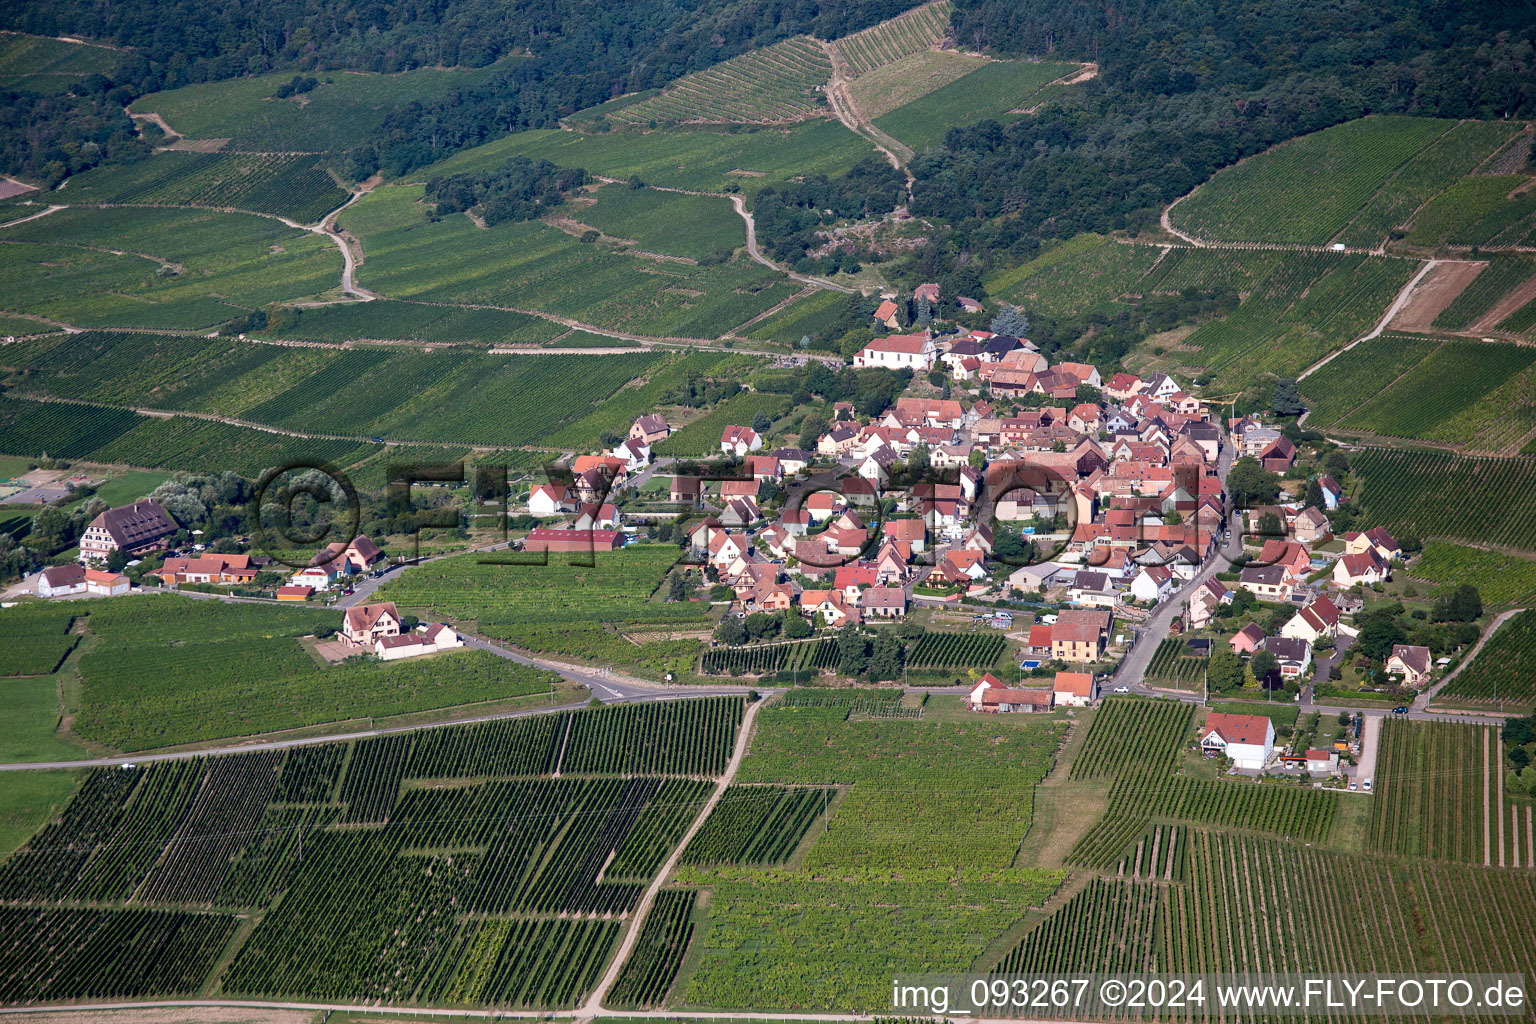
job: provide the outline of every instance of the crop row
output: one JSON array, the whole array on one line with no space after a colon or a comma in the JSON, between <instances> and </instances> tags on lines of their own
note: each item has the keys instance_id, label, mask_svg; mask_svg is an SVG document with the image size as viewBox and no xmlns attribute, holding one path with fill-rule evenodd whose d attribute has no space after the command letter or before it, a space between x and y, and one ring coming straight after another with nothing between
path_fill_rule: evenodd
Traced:
<instances>
[{"instance_id":1,"label":"crop row","mask_svg":"<svg viewBox=\"0 0 1536 1024\"><path fill-rule=\"evenodd\" d=\"M1496 762L1490 774L1484 746L1497 747L1497 739L1486 727L1446 722L1385 722L1380 737L1370 835L1371 847L1379 852L1482 864L1489 825L1487 814L1490 786L1497 787L1500 775Z\"/></svg>"},{"instance_id":2,"label":"crop row","mask_svg":"<svg viewBox=\"0 0 1536 1024\"><path fill-rule=\"evenodd\" d=\"M831 62L819 44L807 37L795 37L760 50L752 51L677 80L655 97L611 111L607 116L620 123L643 128L652 123L724 123L767 124L798 120L817 115L825 108L815 90L831 77Z\"/></svg>"},{"instance_id":3,"label":"crop row","mask_svg":"<svg viewBox=\"0 0 1536 1024\"><path fill-rule=\"evenodd\" d=\"M182 205L237 209L284 216L306 223L314 222L341 205L348 197L314 156L261 153L218 154L212 153L161 152L136 164L87 172L70 180L70 201L110 204Z\"/></svg>"},{"instance_id":4,"label":"crop row","mask_svg":"<svg viewBox=\"0 0 1536 1024\"><path fill-rule=\"evenodd\" d=\"M1203 677L1206 666L1206 659L1189 653L1184 641L1178 638L1166 638L1160 642L1147 671L1148 680L1173 684L1182 688L1182 684L1196 683Z\"/></svg>"},{"instance_id":5,"label":"crop row","mask_svg":"<svg viewBox=\"0 0 1536 1024\"><path fill-rule=\"evenodd\" d=\"M1006 646L1005 638L999 633L972 633L930 632L924 634L908 655L908 664L913 668L940 668L973 667L985 669L995 664L1002 655Z\"/></svg>"},{"instance_id":6,"label":"crop row","mask_svg":"<svg viewBox=\"0 0 1536 1024\"><path fill-rule=\"evenodd\" d=\"M825 810L837 791L831 788L734 785L727 789L684 851L681 864L724 864L766 866L781 864L789 858L812 824Z\"/></svg>"},{"instance_id":7,"label":"crop row","mask_svg":"<svg viewBox=\"0 0 1536 1024\"><path fill-rule=\"evenodd\" d=\"M1181 701L1113 697L1104 701L1095 713L1082 749L1072 765L1071 778L1076 779L1098 778L1128 772L1165 771L1171 769L1188 734L1194 707Z\"/></svg>"},{"instance_id":8,"label":"crop row","mask_svg":"<svg viewBox=\"0 0 1536 1024\"><path fill-rule=\"evenodd\" d=\"M1523 612L1503 624L1494 634L1474 660L1460 671L1447 689L1447 694L1461 699L1504 706L1527 707L1536 701L1536 610Z\"/></svg>"},{"instance_id":9,"label":"crop row","mask_svg":"<svg viewBox=\"0 0 1536 1024\"><path fill-rule=\"evenodd\" d=\"M1450 330L1462 330L1468 328L1507 293L1536 274L1536 263L1516 257L1494 257L1434 319L1433 326Z\"/></svg>"},{"instance_id":10,"label":"crop row","mask_svg":"<svg viewBox=\"0 0 1536 1024\"><path fill-rule=\"evenodd\" d=\"M836 642L830 639L803 642L782 643L736 648L720 648L707 651L701 660L701 670L707 674L764 675L781 671L800 670L816 671L836 663Z\"/></svg>"},{"instance_id":11,"label":"crop row","mask_svg":"<svg viewBox=\"0 0 1536 1024\"><path fill-rule=\"evenodd\" d=\"M1363 481L1360 501L1370 525L1380 525L1397 534L1414 533L1422 537L1442 537L1536 550L1536 457L1496 458L1460 456L1447 453L1365 447L1352 458L1353 470Z\"/></svg>"},{"instance_id":12,"label":"crop row","mask_svg":"<svg viewBox=\"0 0 1536 1024\"><path fill-rule=\"evenodd\" d=\"M855 76L865 73L909 55L937 45L947 36L953 5L949 0L939 0L906 12L884 22L838 40L834 45Z\"/></svg>"},{"instance_id":13,"label":"crop row","mask_svg":"<svg viewBox=\"0 0 1536 1024\"><path fill-rule=\"evenodd\" d=\"M611 1002L620 1006L643 1008L655 1007L663 1001L680 968L694 930L692 915L696 894L693 890L665 889L658 892L633 950L618 976L610 993Z\"/></svg>"},{"instance_id":14,"label":"crop row","mask_svg":"<svg viewBox=\"0 0 1536 1024\"><path fill-rule=\"evenodd\" d=\"M71 632L76 616L71 609L42 605L23 605L6 611L4 618L6 641L0 648L0 676L45 675L54 672L78 641L79 636Z\"/></svg>"}]
</instances>

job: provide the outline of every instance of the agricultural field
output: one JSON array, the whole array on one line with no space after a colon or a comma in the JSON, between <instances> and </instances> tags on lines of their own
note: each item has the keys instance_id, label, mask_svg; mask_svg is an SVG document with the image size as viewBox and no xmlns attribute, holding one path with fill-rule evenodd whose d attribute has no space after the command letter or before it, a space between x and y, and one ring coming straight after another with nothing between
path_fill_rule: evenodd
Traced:
<instances>
[{"instance_id":1,"label":"agricultural field","mask_svg":"<svg viewBox=\"0 0 1536 1024\"><path fill-rule=\"evenodd\" d=\"M1429 357L1442 344L1441 340L1414 336L1383 334L1338 355L1300 383L1300 389L1310 411L1307 424L1314 429L1335 424L1356 409L1368 403L1399 378Z\"/></svg>"},{"instance_id":2,"label":"agricultural field","mask_svg":"<svg viewBox=\"0 0 1536 1024\"><path fill-rule=\"evenodd\" d=\"M654 97L608 111L604 118L617 127L643 129L676 124L726 124L777 125L826 115L825 102L817 90L832 76L831 60L818 42L802 35L741 55L674 81Z\"/></svg>"},{"instance_id":3,"label":"agricultural field","mask_svg":"<svg viewBox=\"0 0 1536 1024\"><path fill-rule=\"evenodd\" d=\"M635 632L643 624L658 632L710 628L705 608L695 602L663 603L658 592L680 552L672 545L642 545L585 557L556 555L519 554L500 564L469 555L443 559L414 567L378 590L379 600L394 600L405 610L419 610L427 620L471 624L475 632L540 651L644 669L659 676L662 671L689 671L702 646L697 639L654 640L637 645L621 635L620 626Z\"/></svg>"},{"instance_id":4,"label":"agricultural field","mask_svg":"<svg viewBox=\"0 0 1536 1024\"><path fill-rule=\"evenodd\" d=\"M1427 247L1454 246L1501 247L1515 245L1530 245L1532 233L1536 230L1536 193L1529 188L1531 178L1521 175L1475 175L1463 179L1444 191L1419 211L1406 238L1408 244Z\"/></svg>"},{"instance_id":5,"label":"agricultural field","mask_svg":"<svg viewBox=\"0 0 1536 1024\"><path fill-rule=\"evenodd\" d=\"M0 239L13 244L0 246L0 290L7 308L84 327L105 326L186 330L202 328L245 317L256 307L314 297L338 286L342 257L330 241L262 217L220 211L143 208L66 208L41 219L0 229Z\"/></svg>"},{"instance_id":6,"label":"agricultural field","mask_svg":"<svg viewBox=\"0 0 1536 1024\"><path fill-rule=\"evenodd\" d=\"M1007 650L1007 643L1000 633L961 633L936 631L925 633L912 648L905 661L912 669L934 669L944 671L955 669L975 669L979 672L996 666Z\"/></svg>"},{"instance_id":7,"label":"agricultural field","mask_svg":"<svg viewBox=\"0 0 1536 1024\"><path fill-rule=\"evenodd\" d=\"M1510 381L1517 381L1536 361L1536 348L1465 341L1448 341L1395 379L1376 377L1378 393L1337 422L1337 428L1379 436L1437 440L1482 450L1497 450L1536 430L1536 395L1527 392L1523 399L1505 390ZM1490 400L1497 393L1504 401Z\"/></svg>"},{"instance_id":8,"label":"agricultural field","mask_svg":"<svg viewBox=\"0 0 1536 1024\"><path fill-rule=\"evenodd\" d=\"M122 58L120 52L109 47L67 42L54 38L10 32L0 33L0 88L12 91L28 91L48 95L66 92L72 84L94 75L112 76Z\"/></svg>"},{"instance_id":9,"label":"agricultural field","mask_svg":"<svg viewBox=\"0 0 1536 1024\"><path fill-rule=\"evenodd\" d=\"M229 209L284 217L304 223L315 223L349 198L314 155L279 153L197 153L173 151L157 153L137 163L89 170L69 180L66 201L72 204L119 204Z\"/></svg>"},{"instance_id":10,"label":"agricultural field","mask_svg":"<svg viewBox=\"0 0 1536 1024\"><path fill-rule=\"evenodd\" d=\"M634 948L616 980L607 1000L611 1005L640 1008L656 1007L663 1002L680 968L694 931L693 915L698 893L691 890L667 888L658 892Z\"/></svg>"},{"instance_id":11,"label":"agricultural field","mask_svg":"<svg viewBox=\"0 0 1536 1024\"><path fill-rule=\"evenodd\" d=\"M1016 119L1047 84L1072 72L1077 65L1054 62L996 61L984 64L968 74L876 119L875 125L917 152L939 145L949 127L968 124L990 118L1004 123Z\"/></svg>"},{"instance_id":12,"label":"agricultural field","mask_svg":"<svg viewBox=\"0 0 1536 1024\"><path fill-rule=\"evenodd\" d=\"M904 58L939 45L947 37L953 6L952 0L935 0L871 27L838 39L832 46L848 68L851 77L862 76Z\"/></svg>"},{"instance_id":13,"label":"agricultural field","mask_svg":"<svg viewBox=\"0 0 1536 1024\"><path fill-rule=\"evenodd\" d=\"M892 688L847 688L811 685L793 687L781 697L777 706L782 708L834 710L842 713L845 718L921 718L923 709L903 706L904 691Z\"/></svg>"},{"instance_id":14,"label":"agricultural field","mask_svg":"<svg viewBox=\"0 0 1536 1024\"><path fill-rule=\"evenodd\" d=\"M735 740L744 709L741 699L717 698L629 708L588 710L390 735L373 739L93 771L67 806L0 867L0 894L29 905L7 909L7 935L28 936L0 951L6 970L0 1002L48 1002L81 997L187 995L210 985L227 996L381 1000L408 1005L558 1007L574 1005L595 984L643 890L699 811ZM132 910L69 908L81 899L133 902ZM254 912L261 924L237 932L236 921ZM96 957L108 956L124 970L101 970Z\"/></svg>"},{"instance_id":15,"label":"agricultural field","mask_svg":"<svg viewBox=\"0 0 1536 1024\"><path fill-rule=\"evenodd\" d=\"M1513 558L1506 554L1431 540L1408 571L1412 576L1449 590L1463 583L1477 586L1486 607L1519 606L1536 601L1536 561L1523 558Z\"/></svg>"},{"instance_id":16,"label":"agricultural field","mask_svg":"<svg viewBox=\"0 0 1536 1024\"><path fill-rule=\"evenodd\" d=\"M68 654L74 649L80 638L72 629L78 613L75 607L31 604L5 610L6 614L1 619L8 642L0 650L0 677L39 676L52 674Z\"/></svg>"},{"instance_id":17,"label":"agricultural field","mask_svg":"<svg viewBox=\"0 0 1536 1024\"><path fill-rule=\"evenodd\" d=\"M1174 258L1181 250L1165 252L1157 247L1119 244L1103 236L1085 233L1050 249L1029 263L1002 271L984 281L989 294L1024 308L1057 315L1073 316L1117 304L1125 294L1143 292L1144 281L1153 267Z\"/></svg>"},{"instance_id":18,"label":"agricultural field","mask_svg":"<svg viewBox=\"0 0 1536 1024\"><path fill-rule=\"evenodd\" d=\"M1502 809L1498 732L1487 727L1451 722L1386 721L1382 724L1369 836L1371 850L1380 853L1483 865L1504 863L1497 841L1503 830L1494 808Z\"/></svg>"},{"instance_id":19,"label":"agricultural field","mask_svg":"<svg viewBox=\"0 0 1536 1024\"><path fill-rule=\"evenodd\" d=\"M1383 526L1397 533L1414 533L1424 539L1436 538L1511 547L1526 551L1536 551L1536 459L1525 456L1506 458L1459 456L1446 453L1369 447L1352 454L1352 472L1363 481L1359 499L1367 524Z\"/></svg>"},{"instance_id":20,"label":"agricultural field","mask_svg":"<svg viewBox=\"0 0 1536 1024\"><path fill-rule=\"evenodd\" d=\"M74 731L87 739L122 750L138 750L336 722L358 720L548 692L554 681L553 673L530 669L480 651L457 651L388 663L359 658L325 666L301 645L299 638L340 623L339 611L195 600L169 596L147 595L90 603L80 670L83 691Z\"/></svg>"},{"instance_id":21,"label":"agricultural field","mask_svg":"<svg viewBox=\"0 0 1536 1024\"><path fill-rule=\"evenodd\" d=\"M609 184L590 194L597 200L591 205L568 204L565 215L583 225L589 225L612 237L626 240L639 250L696 260L727 256L745 244L744 224L726 200L703 196L661 192L648 188L634 189L625 185Z\"/></svg>"},{"instance_id":22,"label":"agricultural field","mask_svg":"<svg viewBox=\"0 0 1536 1024\"><path fill-rule=\"evenodd\" d=\"M255 337L337 343L365 340L384 341L406 341L484 346L509 345L537 345L548 343L566 331L566 327L535 316L503 310L382 300L369 302L353 302L291 309L296 322L291 326L257 332Z\"/></svg>"},{"instance_id":23,"label":"agricultural field","mask_svg":"<svg viewBox=\"0 0 1536 1024\"><path fill-rule=\"evenodd\" d=\"M42 403L0 396L0 453L29 457L49 456L67 458L81 458L136 427L143 419L131 411L56 403Z\"/></svg>"},{"instance_id":24,"label":"agricultural field","mask_svg":"<svg viewBox=\"0 0 1536 1024\"><path fill-rule=\"evenodd\" d=\"M747 865L759 867L776 866L785 863L811 827L826 811L838 792L833 788L750 785L734 785L728 788L684 851L680 863L688 865Z\"/></svg>"},{"instance_id":25,"label":"agricultural field","mask_svg":"<svg viewBox=\"0 0 1536 1024\"><path fill-rule=\"evenodd\" d=\"M831 341L834 326L840 318L848 298L840 293L822 289L808 289L806 293L781 310L748 328L748 337L753 340L797 346L802 338L814 342Z\"/></svg>"},{"instance_id":26,"label":"agricultural field","mask_svg":"<svg viewBox=\"0 0 1536 1024\"><path fill-rule=\"evenodd\" d=\"M655 132L589 133L544 129L519 132L468 150L412 174L417 181L455 173L473 173L498 167L512 156L523 155L569 167L581 167L593 174L622 179L638 176L648 185L725 193L736 190L749 197L765 186L779 186L802 175L841 173L874 151L868 142L833 119L815 119L790 125L744 129L739 131L669 129Z\"/></svg>"},{"instance_id":27,"label":"agricultural field","mask_svg":"<svg viewBox=\"0 0 1536 1024\"><path fill-rule=\"evenodd\" d=\"M347 465L381 450L383 446L348 440L296 437L199 418L178 415L167 419L151 416L135 416L132 428L82 454L102 463L173 470L232 471L254 479L271 468L313 462ZM81 408L104 415L118 410L49 405L47 409Z\"/></svg>"},{"instance_id":28,"label":"agricultural field","mask_svg":"<svg viewBox=\"0 0 1536 1024\"><path fill-rule=\"evenodd\" d=\"M1495 632L1475 658L1461 670L1443 692L1455 703L1504 709L1527 710L1536 704L1536 610L1522 612L1507 621Z\"/></svg>"},{"instance_id":29,"label":"agricultural field","mask_svg":"<svg viewBox=\"0 0 1536 1024\"><path fill-rule=\"evenodd\" d=\"M1192 721L1193 707L1185 702L1131 697L1112 697L1105 700L1095 713L1084 745L1071 766L1072 779L1090 779L1116 776L1128 772L1170 771L1187 739Z\"/></svg>"},{"instance_id":30,"label":"agricultural field","mask_svg":"<svg viewBox=\"0 0 1536 1024\"><path fill-rule=\"evenodd\" d=\"M233 151L338 152L369 143L389 115L410 102L426 102L453 90L480 88L521 57L511 57L478 69L421 68L397 74L373 74L345 71L316 74L317 84L312 90L283 99L274 98L277 89L295 77L290 71L188 86L139 97L128 108L135 113L158 113L173 130L192 140L225 140L225 149Z\"/></svg>"},{"instance_id":31,"label":"agricultural field","mask_svg":"<svg viewBox=\"0 0 1536 1024\"><path fill-rule=\"evenodd\" d=\"M778 672L805 673L808 679L821 672L835 668L838 658L835 640L827 639L804 642L792 642L769 644L738 648L719 648L706 651L701 660L701 672L713 675L766 675Z\"/></svg>"},{"instance_id":32,"label":"agricultural field","mask_svg":"<svg viewBox=\"0 0 1536 1024\"><path fill-rule=\"evenodd\" d=\"M1390 116L1361 118L1292 140L1219 172L1174 207L1170 215L1174 227L1208 240L1282 242L1324 244L1335 238L1399 170L1452 129L1456 122L1442 119ZM1486 158L1499 144L1490 139L1480 155Z\"/></svg>"},{"instance_id":33,"label":"agricultural field","mask_svg":"<svg viewBox=\"0 0 1536 1024\"><path fill-rule=\"evenodd\" d=\"M676 431L655 446L654 450L656 455L700 456L718 453L720 441L724 428L729 425L750 426L757 413L762 412L772 420L785 413L789 405L788 396L756 393L741 393L720 402L711 412Z\"/></svg>"},{"instance_id":34,"label":"agricultural field","mask_svg":"<svg viewBox=\"0 0 1536 1024\"><path fill-rule=\"evenodd\" d=\"M1147 670L1148 682L1158 683L1176 689L1189 690L1198 688L1204 678L1208 658L1191 654L1182 638L1168 638L1161 641Z\"/></svg>"},{"instance_id":35,"label":"agricultural field","mask_svg":"<svg viewBox=\"0 0 1536 1024\"><path fill-rule=\"evenodd\" d=\"M985 59L948 50L925 49L899 58L860 74L849 83L848 91L861 114L866 118L878 118L952 83L983 66Z\"/></svg>"},{"instance_id":36,"label":"agricultural field","mask_svg":"<svg viewBox=\"0 0 1536 1024\"><path fill-rule=\"evenodd\" d=\"M1469 329L1507 293L1536 275L1536 261L1512 257L1495 257L1434 320L1435 327L1451 330Z\"/></svg>"},{"instance_id":37,"label":"agricultural field","mask_svg":"<svg viewBox=\"0 0 1536 1024\"><path fill-rule=\"evenodd\" d=\"M494 306L574 317L603 328L651 336L713 339L766 310L797 291L785 278L739 254L729 262L707 267L632 255L601 242L585 244L560 229L538 222L505 222L484 230L462 215L434 221L421 203L422 186L400 185L376 190L342 215L341 225L359 237L368 256L361 275L363 285L397 298Z\"/></svg>"}]
</instances>

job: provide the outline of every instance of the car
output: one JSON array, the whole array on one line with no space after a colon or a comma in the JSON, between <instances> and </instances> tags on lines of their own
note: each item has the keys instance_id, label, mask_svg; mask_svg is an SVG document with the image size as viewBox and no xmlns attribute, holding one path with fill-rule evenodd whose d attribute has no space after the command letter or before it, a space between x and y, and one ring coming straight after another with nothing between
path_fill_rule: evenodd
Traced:
<instances>
[{"instance_id":1,"label":"car","mask_svg":"<svg viewBox=\"0 0 1536 1024\"><path fill-rule=\"evenodd\" d=\"M1370 792L1372 789L1372 780L1366 779L1363 784L1363 790L1366 792Z\"/></svg>"},{"instance_id":2,"label":"car","mask_svg":"<svg viewBox=\"0 0 1536 1024\"><path fill-rule=\"evenodd\" d=\"M1130 688L1127 686L1116 686L1113 692L1120 694L1127 694L1131 692Z\"/></svg>"},{"instance_id":3,"label":"car","mask_svg":"<svg viewBox=\"0 0 1536 1024\"><path fill-rule=\"evenodd\" d=\"M1407 715L1409 712L1409 706L1398 706L1393 708L1391 713L1394 715Z\"/></svg>"},{"instance_id":4,"label":"car","mask_svg":"<svg viewBox=\"0 0 1536 1024\"><path fill-rule=\"evenodd\" d=\"M1359 787L1356 782L1351 781L1349 785L1349 791L1357 791Z\"/></svg>"}]
</instances>

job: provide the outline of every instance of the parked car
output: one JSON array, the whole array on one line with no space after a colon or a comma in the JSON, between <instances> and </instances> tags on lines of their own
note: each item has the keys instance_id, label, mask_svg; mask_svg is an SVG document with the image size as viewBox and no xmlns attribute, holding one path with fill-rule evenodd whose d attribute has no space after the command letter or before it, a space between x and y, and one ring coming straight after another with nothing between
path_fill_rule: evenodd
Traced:
<instances>
[{"instance_id":1,"label":"parked car","mask_svg":"<svg viewBox=\"0 0 1536 1024\"><path fill-rule=\"evenodd\" d=\"M1359 787L1357 783L1351 780L1348 787L1350 791L1357 791Z\"/></svg>"},{"instance_id":2,"label":"parked car","mask_svg":"<svg viewBox=\"0 0 1536 1024\"><path fill-rule=\"evenodd\" d=\"M1364 780L1363 787L1364 792L1370 792L1372 789L1372 780Z\"/></svg>"},{"instance_id":3,"label":"parked car","mask_svg":"<svg viewBox=\"0 0 1536 1024\"><path fill-rule=\"evenodd\" d=\"M1115 687L1113 692L1120 694L1127 694L1131 692L1129 687L1124 685Z\"/></svg>"},{"instance_id":4,"label":"parked car","mask_svg":"<svg viewBox=\"0 0 1536 1024\"><path fill-rule=\"evenodd\" d=\"M1395 715L1407 715L1409 712L1409 706L1399 706L1393 708L1391 713Z\"/></svg>"}]
</instances>

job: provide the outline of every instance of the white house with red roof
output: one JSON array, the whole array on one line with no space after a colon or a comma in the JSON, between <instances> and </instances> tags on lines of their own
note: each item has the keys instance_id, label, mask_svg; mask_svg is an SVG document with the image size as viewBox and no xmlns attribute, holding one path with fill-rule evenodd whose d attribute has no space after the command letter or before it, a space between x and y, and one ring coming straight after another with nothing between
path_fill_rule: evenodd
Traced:
<instances>
[{"instance_id":1,"label":"white house with red roof","mask_svg":"<svg viewBox=\"0 0 1536 1024\"><path fill-rule=\"evenodd\" d=\"M1433 662L1431 651L1427 646L1397 644L1393 646L1392 651L1384 665L1384 669L1387 674L1401 676L1406 685L1417 688L1428 680Z\"/></svg>"},{"instance_id":2,"label":"white house with red roof","mask_svg":"<svg viewBox=\"0 0 1536 1024\"><path fill-rule=\"evenodd\" d=\"M720 449L722 453L744 457L749 453L763 447L762 437L752 428L738 425L729 425L723 430L720 442Z\"/></svg>"},{"instance_id":3,"label":"white house with red roof","mask_svg":"<svg viewBox=\"0 0 1536 1024\"><path fill-rule=\"evenodd\" d=\"M1248 715L1210 712L1200 732L1200 747L1205 756L1227 756L1238 769L1261 770L1273 754L1275 733L1272 721L1268 717Z\"/></svg>"},{"instance_id":4,"label":"white house with red roof","mask_svg":"<svg viewBox=\"0 0 1536 1024\"><path fill-rule=\"evenodd\" d=\"M443 624L433 623L420 626L417 630L400 634L381 636L375 639L372 646L375 654L382 660L390 661L464 647L466 643L454 630Z\"/></svg>"},{"instance_id":5,"label":"white house with red roof","mask_svg":"<svg viewBox=\"0 0 1536 1024\"><path fill-rule=\"evenodd\" d=\"M559 484L540 484L533 487L530 491L527 501L528 514L537 518L548 518L561 515L570 509L574 500L569 487Z\"/></svg>"},{"instance_id":6,"label":"white house with red roof","mask_svg":"<svg viewBox=\"0 0 1536 1024\"><path fill-rule=\"evenodd\" d=\"M1143 567L1132 581L1130 587L1130 593L1138 601L1160 602L1173 591L1174 579L1172 571L1161 565Z\"/></svg>"},{"instance_id":7,"label":"white house with red roof","mask_svg":"<svg viewBox=\"0 0 1536 1024\"><path fill-rule=\"evenodd\" d=\"M933 367L936 354L936 347L930 335L926 332L912 335L892 335L870 341L854 358L853 363L856 368L882 368L895 370L906 369L925 372Z\"/></svg>"},{"instance_id":8,"label":"white house with red roof","mask_svg":"<svg viewBox=\"0 0 1536 1024\"><path fill-rule=\"evenodd\" d=\"M1099 697L1098 686L1092 674L1083 672L1058 671L1055 676L1052 688L1054 700L1057 705L1070 706L1089 706Z\"/></svg>"},{"instance_id":9,"label":"white house with red roof","mask_svg":"<svg viewBox=\"0 0 1536 1024\"><path fill-rule=\"evenodd\" d=\"M1283 625L1279 635L1287 638L1303 640L1313 645L1323 638L1337 638L1340 626L1340 611L1326 596L1319 596Z\"/></svg>"}]
</instances>

